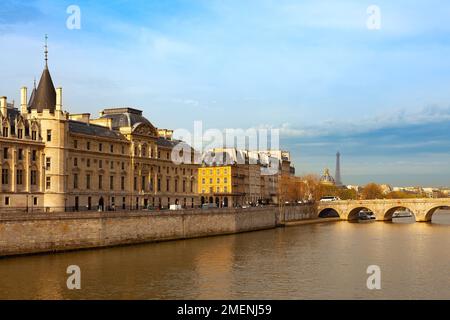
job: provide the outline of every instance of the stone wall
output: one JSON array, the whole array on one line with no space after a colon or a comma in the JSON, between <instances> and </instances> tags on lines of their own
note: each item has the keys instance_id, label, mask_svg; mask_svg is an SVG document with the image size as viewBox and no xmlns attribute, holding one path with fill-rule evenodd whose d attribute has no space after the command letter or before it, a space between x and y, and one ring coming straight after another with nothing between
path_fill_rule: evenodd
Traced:
<instances>
[{"instance_id":1,"label":"stone wall","mask_svg":"<svg viewBox=\"0 0 450 320\"><path fill-rule=\"evenodd\" d=\"M311 218L313 210L312 206L284 207L281 214L278 207L251 208L245 209L219 209L155 212L124 212L88 213L17 214L0 216L0 256L45 252L50 252L119 245L199 237L275 228L280 221L280 217L286 216L286 221L291 221Z\"/></svg>"}]
</instances>

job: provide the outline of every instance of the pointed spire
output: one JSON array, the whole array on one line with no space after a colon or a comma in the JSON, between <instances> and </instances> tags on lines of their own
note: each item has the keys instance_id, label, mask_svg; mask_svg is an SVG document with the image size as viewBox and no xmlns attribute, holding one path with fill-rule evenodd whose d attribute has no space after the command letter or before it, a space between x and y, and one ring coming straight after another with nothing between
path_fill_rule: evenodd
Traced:
<instances>
[{"instance_id":1,"label":"pointed spire","mask_svg":"<svg viewBox=\"0 0 450 320\"><path fill-rule=\"evenodd\" d=\"M44 52L45 56L45 67L48 68L48 36L46 33L45 38Z\"/></svg>"},{"instance_id":2,"label":"pointed spire","mask_svg":"<svg viewBox=\"0 0 450 320\"><path fill-rule=\"evenodd\" d=\"M56 92L48 67L48 48L47 41L49 36L45 35L45 44L44 48L45 58L45 67L42 73L37 89L34 90L30 99L29 109L35 109L39 112L41 112L45 109L50 110L50 112L54 112L56 103Z\"/></svg>"}]
</instances>

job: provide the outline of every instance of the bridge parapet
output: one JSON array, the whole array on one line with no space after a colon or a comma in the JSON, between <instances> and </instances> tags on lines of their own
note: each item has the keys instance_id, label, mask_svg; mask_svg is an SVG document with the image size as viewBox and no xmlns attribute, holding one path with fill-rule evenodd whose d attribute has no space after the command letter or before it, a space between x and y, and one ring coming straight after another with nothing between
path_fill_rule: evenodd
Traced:
<instances>
[{"instance_id":1,"label":"bridge parapet","mask_svg":"<svg viewBox=\"0 0 450 320\"><path fill-rule=\"evenodd\" d=\"M336 211L342 220L353 220L360 210L365 209L372 211L376 217L377 220L382 221L391 220L394 213L398 210L403 208L408 209L414 214L416 221L421 222L426 222L430 221L434 212L440 208L446 207L450 207L450 198L429 199L427 198L420 198L416 199L388 199L366 200L345 200L325 202L319 202L317 206L318 210L318 217L325 210L330 209Z\"/></svg>"}]
</instances>

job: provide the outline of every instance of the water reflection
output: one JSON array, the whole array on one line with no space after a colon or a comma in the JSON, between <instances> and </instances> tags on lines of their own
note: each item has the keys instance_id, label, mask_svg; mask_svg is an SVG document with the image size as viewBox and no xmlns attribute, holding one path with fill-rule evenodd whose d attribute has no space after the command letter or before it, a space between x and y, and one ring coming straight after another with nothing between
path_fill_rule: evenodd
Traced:
<instances>
[{"instance_id":1,"label":"water reflection","mask_svg":"<svg viewBox=\"0 0 450 320\"><path fill-rule=\"evenodd\" d=\"M21 257L0 260L0 299L19 299L269 299L359 299L363 298L386 299L450 298L449 282L450 274L448 252L450 248L450 212L440 211L433 216L433 223L405 223L405 218L401 218L401 223L356 223L340 222L285 228L227 236L178 241L49 255ZM71 291L66 288L66 267L73 264L79 265L82 272L82 291ZM382 291L371 291L366 288L367 266L380 265L382 272Z\"/></svg>"}]
</instances>

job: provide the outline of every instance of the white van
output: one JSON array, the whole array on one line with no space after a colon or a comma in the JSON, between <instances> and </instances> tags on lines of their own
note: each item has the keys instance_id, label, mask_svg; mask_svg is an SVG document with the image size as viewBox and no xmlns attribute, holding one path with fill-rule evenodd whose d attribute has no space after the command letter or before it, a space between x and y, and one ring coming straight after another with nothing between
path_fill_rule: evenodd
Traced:
<instances>
[{"instance_id":1,"label":"white van","mask_svg":"<svg viewBox=\"0 0 450 320\"><path fill-rule=\"evenodd\" d=\"M182 206L180 205L172 204L169 209L172 210L182 210Z\"/></svg>"},{"instance_id":2,"label":"white van","mask_svg":"<svg viewBox=\"0 0 450 320\"><path fill-rule=\"evenodd\" d=\"M342 200L338 197L334 196L325 196L321 198L320 201L321 202L326 202L337 201Z\"/></svg>"}]
</instances>

